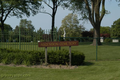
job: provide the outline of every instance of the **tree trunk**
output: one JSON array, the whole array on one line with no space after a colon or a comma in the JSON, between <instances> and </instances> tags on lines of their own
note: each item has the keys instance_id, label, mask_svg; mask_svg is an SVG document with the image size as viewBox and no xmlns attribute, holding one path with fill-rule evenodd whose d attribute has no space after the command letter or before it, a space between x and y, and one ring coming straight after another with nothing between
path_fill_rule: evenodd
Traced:
<instances>
[{"instance_id":1,"label":"tree trunk","mask_svg":"<svg viewBox=\"0 0 120 80\"><path fill-rule=\"evenodd\" d=\"M94 28L94 37L92 45L96 45L97 43L97 45L101 45L100 38L100 24L97 24Z\"/></svg>"},{"instance_id":2,"label":"tree trunk","mask_svg":"<svg viewBox=\"0 0 120 80\"><path fill-rule=\"evenodd\" d=\"M54 41L54 31L55 21L56 9L54 7L53 9L52 12L53 10L52 15L52 26L51 24L52 32L51 33L52 41ZM55 5L54 4L54 6L55 6Z\"/></svg>"},{"instance_id":3,"label":"tree trunk","mask_svg":"<svg viewBox=\"0 0 120 80\"><path fill-rule=\"evenodd\" d=\"M55 15L53 15L52 18L52 27L51 25L52 29L51 35L52 37L52 41L54 41L54 29L55 19Z\"/></svg>"},{"instance_id":4,"label":"tree trunk","mask_svg":"<svg viewBox=\"0 0 120 80\"><path fill-rule=\"evenodd\" d=\"M1 32L2 30L1 37L1 41L4 42L5 40L4 29L4 23L5 22L1 21Z\"/></svg>"},{"instance_id":5,"label":"tree trunk","mask_svg":"<svg viewBox=\"0 0 120 80\"><path fill-rule=\"evenodd\" d=\"M92 25L94 29L94 34L93 45L97 45L95 44L101 45L100 38L100 25L103 18L105 14L105 0L84 0L85 4L86 4L86 8L88 12L89 18L89 20ZM91 2L91 4L88 3ZM101 9L100 7L101 5ZM101 14L100 12L101 10Z\"/></svg>"}]
</instances>

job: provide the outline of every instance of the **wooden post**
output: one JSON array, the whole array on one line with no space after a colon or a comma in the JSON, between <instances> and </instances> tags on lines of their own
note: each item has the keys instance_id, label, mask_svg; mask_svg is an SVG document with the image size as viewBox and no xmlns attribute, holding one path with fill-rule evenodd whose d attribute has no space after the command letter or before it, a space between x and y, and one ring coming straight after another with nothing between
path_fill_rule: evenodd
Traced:
<instances>
[{"instance_id":1,"label":"wooden post","mask_svg":"<svg viewBox=\"0 0 120 80\"><path fill-rule=\"evenodd\" d=\"M45 47L45 64L47 64L47 47Z\"/></svg>"},{"instance_id":2,"label":"wooden post","mask_svg":"<svg viewBox=\"0 0 120 80\"><path fill-rule=\"evenodd\" d=\"M69 46L69 66L71 66L71 46Z\"/></svg>"}]
</instances>

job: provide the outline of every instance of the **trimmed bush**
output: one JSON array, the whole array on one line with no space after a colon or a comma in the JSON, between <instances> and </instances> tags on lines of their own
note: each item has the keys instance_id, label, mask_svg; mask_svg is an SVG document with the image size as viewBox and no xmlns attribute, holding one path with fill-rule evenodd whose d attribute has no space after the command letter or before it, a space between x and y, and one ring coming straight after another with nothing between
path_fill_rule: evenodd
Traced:
<instances>
[{"instance_id":1,"label":"trimmed bush","mask_svg":"<svg viewBox=\"0 0 120 80\"><path fill-rule=\"evenodd\" d=\"M72 65L80 65L84 63L85 57L83 53L82 52L74 51L72 53Z\"/></svg>"},{"instance_id":2,"label":"trimmed bush","mask_svg":"<svg viewBox=\"0 0 120 80\"><path fill-rule=\"evenodd\" d=\"M14 53L15 57L13 61L13 63L18 65L23 63L23 61L26 57L25 58L25 54L21 53L17 54L18 53Z\"/></svg>"},{"instance_id":3,"label":"trimmed bush","mask_svg":"<svg viewBox=\"0 0 120 80\"><path fill-rule=\"evenodd\" d=\"M57 51L49 51L48 54L48 63L53 64L65 64L69 62L69 52L66 50L59 50Z\"/></svg>"},{"instance_id":4,"label":"trimmed bush","mask_svg":"<svg viewBox=\"0 0 120 80\"><path fill-rule=\"evenodd\" d=\"M15 57L13 53L8 53L10 54L3 54L5 55L1 54L3 55L2 63L7 64L8 64L12 63ZM1 57L2 57L2 56L1 55Z\"/></svg>"},{"instance_id":5,"label":"trimmed bush","mask_svg":"<svg viewBox=\"0 0 120 80\"><path fill-rule=\"evenodd\" d=\"M31 65L41 64L44 63L45 59L44 61L45 57L45 51L27 51L13 50L7 49L3 48L5 49L0 49L0 62L4 63L5 64L9 64L13 63L18 65L20 64L24 64L28 66ZM66 62L68 65L69 61L69 51L67 50L59 50L57 51L48 51L48 63L53 64L64 64L65 66ZM72 65L79 65L83 64L85 57L83 53L81 52L76 51L72 51Z\"/></svg>"},{"instance_id":6,"label":"trimmed bush","mask_svg":"<svg viewBox=\"0 0 120 80\"><path fill-rule=\"evenodd\" d=\"M69 63L69 51L67 50L59 50L57 51L52 51L48 52L48 63L55 64L63 64L66 65L64 64ZM85 59L85 57L83 53L81 52L76 51L72 51L72 65L79 65L83 64L83 63Z\"/></svg>"}]
</instances>

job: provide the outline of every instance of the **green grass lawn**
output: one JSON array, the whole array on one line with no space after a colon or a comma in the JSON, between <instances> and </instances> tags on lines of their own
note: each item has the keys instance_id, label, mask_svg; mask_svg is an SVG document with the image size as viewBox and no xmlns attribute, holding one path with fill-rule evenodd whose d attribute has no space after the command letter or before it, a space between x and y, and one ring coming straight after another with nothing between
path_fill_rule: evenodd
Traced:
<instances>
[{"instance_id":1,"label":"green grass lawn","mask_svg":"<svg viewBox=\"0 0 120 80\"><path fill-rule=\"evenodd\" d=\"M73 69L49 69L37 68L33 68L17 67L12 67L4 66L0 66L0 80L120 80L120 62L118 61L101 61L95 62L97 61L94 61L90 62L86 62L86 64L78 67L79 68Z\"/></svg>"},{"instance_id":2,"label":"green grass lawn","mask_svg":"<svg viewBox=\"0 0 120 80\"><path fill-rule=\"evenodd\" d=\"M93 46L88 44L82 45L81 44L78 46L72 46L72 50L75 50L83 52L85 55L85 65L80 66L76 69L52 69L34 68L16 67L0 66L0 80L120 80L120 45L104 45L98 46L98 53L97 51L98 57L98 61L94 61L96 60L96 46ZM40 48L36 47L39 45L35 44L29 45L32 43L21 43L21 49L26 50L34 50L32 49L39 50L44 50L44 48ZM17 48L19 49L19 45L17 45L18 43L13 44L9 43L9 45L0 45L2 47ZM69 49L69 47L60 47L63 49ZM51 48L47 48L50 50L51 50ZM53 48L53 50L55 49L57 48ZM28 45L25 45L26 44Z\"/></svg>"},{"instance_id":3,"label":"green grass lawn","mask_svg":"<svg viewBox=\"0 0 120 80\"><path fill-rule=\"evenodd\" d=\"M120 58L120 46L116 46L106 45L100 45L102 46L98 46L97 55L98 60L102 61L105 60L113 60L111 61L115 60L119 60ZM96 60L96 46L88 45L81 45L77 46L72 46L72 50L75 50L83 52L85 55L85 60L88 61L92 60ZM69 47L62 47L62 49L69 49Z\"/></svg>"}]
</instances>

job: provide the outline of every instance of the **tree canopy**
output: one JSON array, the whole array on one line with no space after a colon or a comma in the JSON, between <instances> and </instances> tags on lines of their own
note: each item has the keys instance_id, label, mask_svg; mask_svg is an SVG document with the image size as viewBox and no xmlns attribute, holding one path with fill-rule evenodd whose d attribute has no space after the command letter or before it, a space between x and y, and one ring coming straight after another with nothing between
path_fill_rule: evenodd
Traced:
<instances>
[{"instance_id":1,"label":"tree canopy","mask_svg":"<svg viewBox=\"0 0 120 80\"><path fill-rule=\"evenodd\" d=\"M5 36L3 37L6 39L3 40L2 38L1 37L0 39L1 42L1 40L2 39L2 40L3 41L7 41L9 38L9 33L14 29L8 24L4 24L4 32ZM2 35L2 30L0 28L0 37L3 36ZM1 22L0 25L1 27Z\"/></svg>"},{"instance_id":2,"label":"tree canopy","mask_svg":"<svg viewBox=\"0 0 120 80\"><path fill-rule=\"evenodd\" d=\"M20 22L19 26L16 26L14 30L14 33L15 37L14 37L17 42L19 39L19 32L20 30L21 40L21 41L25 40L31 42L29 41L33 41L34 30L34 26L32 25L32 21L25 19L21 19Z\"/></svg>"},{"instance_id":3,"label":"tree canopy","mask_svg":"<svg viewBox=\"0 0 120 80\"><path fill-rule=\"evenodd\" d=\"M24 15L28 16L27 17L31 15L32 14L33 15L37 14L41 5L41 4L40 0L0 0L0 16L1 26L0 27L3 31L4 29L4 23L8 16L9 17L13 16L22 17Z\"/></svg>"},{"instance_id":4,"label":"tree canopy","mask_svg":"<svg viewBox=\"0 0 120 80\"><path fill-rule=\"evenodd\" d=\"M101 22L106 12L105 7L105 0L71 0L71 3L75 4L73 6L75 6L75 8L73 7L72 11L73 10L76 10L81 13L79 14L82 15L83 19L89 19L90 22L94 29L94 36L93 45L96 45L96 39L94 38L98 38L97 44L99 45L100 43L101 45L100 40L100 28Z\"/></svg>"},{"instance_id":5,"label":"tree canopy","mask_svg":"<svg viewBox=\"0 0 120 80\"><path fill-rule=\"evenodd\" d=\"M101 34L110 34L111 28L108 26L101 26L100 31Z\"/></svg>"},{"instance_id":6,"label":"tree canopy","mask_svg":"<svg viewBox=\"0 0 120 80\"><path fill-rule=\"evenodd\" d=\"M52 10L50 14L50 12L43 11L45 10L41 11L41 13L49 14L52 18L52 22L51 26L52 32L51 30L52 34L51 32L52 37L52 41L54 41L53 38L53 33L55 25L55 18L59 5L60 7L63 3L64 5L64 2L68 1L66 0L43 0L41 1L45 4ZM44 4L43 7L44 9Z\"/></svg>"},{"instance_id":7,"label":"tree canopy","mask_svg":"<svg viewBox=\"0 0 120 80\"><path fill-rule=\"evenodd\" d=\"M119 38L120 36L120 18L118 19L115 21L114 21L112 26L111 27L111 37L115 38Z\"/></svg>"},{"instance_id":8,"label":"tree canopy","mask_svg":"<svg viewBox=\"0 0 120 80\"><path fill-rule=\"evenodd\" d=\"M62 20L62 24L59 30L59 33L60 31L62 36L64 31L63 32L64 27L66 32L66 37L81 37L82 30L83 31L86 29L82 26L84 25L80 25L78 17L76 14L71 13L69 14Z\"/></svg>"}]
</instances>

